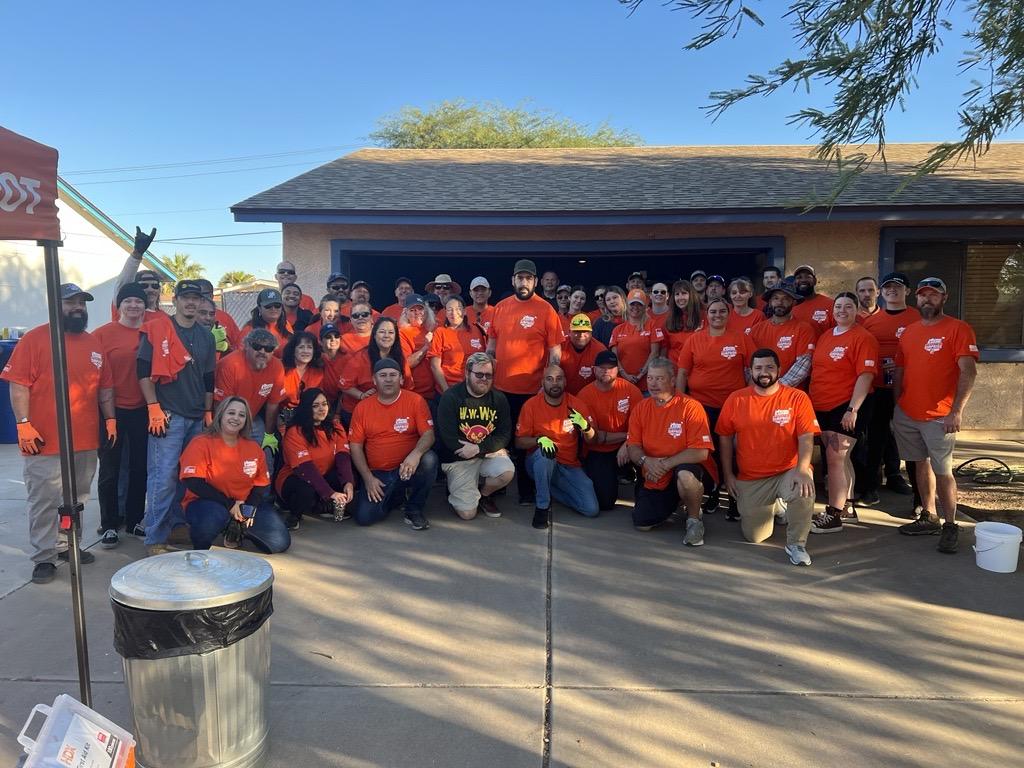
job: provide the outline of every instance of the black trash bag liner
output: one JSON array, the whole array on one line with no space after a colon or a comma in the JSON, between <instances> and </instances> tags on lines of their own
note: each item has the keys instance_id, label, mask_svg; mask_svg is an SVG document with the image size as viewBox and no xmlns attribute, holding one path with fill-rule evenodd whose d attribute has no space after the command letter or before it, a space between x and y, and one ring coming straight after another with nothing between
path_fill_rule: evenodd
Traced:
<instances>
[{"instance_id":1,"label":"black trash bag liner","mask_svg":"<svg viewBox=\"0 0 1024 768\"><path fill-rule=\"evenodd\" d=\"M187 655L204 654L230 646L255 633L273 613L272 587L260 594L240 602L211 608L176 611L146 610L127 606L111 600L114 617L114 648L123 658L153 660Z\"/></svg>"}]
</instances>

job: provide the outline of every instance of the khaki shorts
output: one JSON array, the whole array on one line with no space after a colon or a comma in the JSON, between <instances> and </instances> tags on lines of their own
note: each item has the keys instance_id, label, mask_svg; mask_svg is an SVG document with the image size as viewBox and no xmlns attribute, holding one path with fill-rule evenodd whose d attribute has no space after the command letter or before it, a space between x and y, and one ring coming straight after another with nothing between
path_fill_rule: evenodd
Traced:
<instances>
[{"instance_id":1,"label":"khaki shorts","mask_svg":"<svg viewBox=\"0 0 1024 768\"><path fill-rule=\"evenodd\" d=\"M948 476L953 475L953 452L957 433L946 433L943 420L918 421L910 419L897 404L894 410L892 428L900 457L907 461L922 461L929 458L933 472L937 475Z\"/></svg>"},{"instance_id":2,"label":"khaki shorts","mask_svg":"<svg viewBox=\"0 0 1024 768\"><path fill-rule=\"evenodd\" d=\"M481 497L479 490L480 478L496 477L508 472L514 472L515 468L513 461L506 455L487 458L479 458L442 464L441 468L446 474L449 494L448 501L458 511L466 512L476 509Z\"/></svg>"}]
</instances>

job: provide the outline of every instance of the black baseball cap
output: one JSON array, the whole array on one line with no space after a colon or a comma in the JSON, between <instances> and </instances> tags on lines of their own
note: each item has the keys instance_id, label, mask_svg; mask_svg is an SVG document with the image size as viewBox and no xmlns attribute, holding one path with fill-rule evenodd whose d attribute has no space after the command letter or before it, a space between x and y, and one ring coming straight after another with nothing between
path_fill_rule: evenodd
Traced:
<instances>
[{"instance_id":1,"label":"black baseball cap","mask_svg":"<svg viewBox=\"0 0 1024 768\"><path fill-rule=\"evenodd\" d=\"M618 367L619 363L617 355L612 350L603 350L597 354L594 365L598 367L607 366L611 366Z\"/></svg>"},{"instance_id":2,"label":"black baseball cap","mask_svg":"<svg viewBox=\"0 0 1024 768\"><path fill-rule=\"evenodd\" d=\"M181 280L175 285L174 296L177 297L183 296L187 294L194 294L202 296L203 292L203 288L199 282L195 280Z\"/></svg>"},{"instance_id":3,"label":"black baseball cap","mask_svg":"<svg viewBox=\"0 0 1024 768\"><path fill-rule=\"evenodd\" d=\"M727 283L726 279L722 275L714 274L706 277L706 283L716 282L724 287Z\"/></svg>"},{"instance_id":4,"label":"black baseball cap","mask_svg":"<svg viewBox=\"0 0 1024 768\"><path fill-rule=\"evenodd\" d=\"M319 331L319 338L324 339L328 335L332 333L341 337L341 332L336 324L332 323L327 323L322 325Z\"/></svg>"},{"instance_id":5,"label":"black baseball cap","mask_svg":"<svg viewBox=\"0 0 1024 768\"><path fill-rule=\"evenodd\" d=\"M329 287L331 283L341 279L347 281L349 280L348 276L343 273L335 272L331 273L327 281L327 286Z\"/></svg>"},{"instance_id":6,"label":"black baseball cap","mask_svg":"<svg viewBox=\"0 0 1024 768\"><path fill-rule=\"evenodd\" d=\"M409 308L415 306L425 306L425 301L423 297L415 293L413 293L406 296L404 300L404 307Z\"/></svg>"},{"instance_id":7,"label":"black baseball cap","mask_svg":"<svg viewBox=\"0 0 1024 768\"><path fill-rule=\"evenodd\" d=\"M94 300L93 295L81 288L77 284L71 283L66 283L61 285L61 300L67 300L79 295L84 296L86 301L90 301Z\"/></svg>"},{"instance_id":8,"label":"black baseball cap","mask_svg":"<svg viewBox=\"0 0 1024 768\"><path fill-rule=\"evenodd\" d=\"M411 287L414 285L412 280L410 278L403 276L396 278L394 285L395 290L403 283L408 283Z\"/></svg>"},{"instance_id":9,"label":"black baseball cap","mask_svg":"<svg viewBox=\"0 0 1024 768\"><path fill-rule=\"evenodd\" d=\"M396 361L389 357L385 357L380 359L374 364L373 369L374 374L382 370L389 369L398 370L401 374L402 370Z\"/></svg>"},{"instance_id":10,"label":"black baseball cap","mask_svg":"<svg viewBox=\"0 0 1024 768\"><path fill-rule=\"evenodd\" d=\"M513 275L521 273L527 273L536 276L537 274L537 269L535 264L532 260L526 259L520 259L515 264L513 272Z\"/></svg>"},{"instance_id":11,"label":"black baseball cap","mask_svg":"<svg viewBox=\"0 0 1024 768\"><path fill-rule=\"evenodd\" d=\"M905 287L909 288L909 279L905 273L899 272L890 272L884 276L880 282L880 286L884 286L888 283L893 282L897 283Z\"/></svg>"},{"instance_id":12,"label":"black baseball cap","mask_svg":"<svg viewBox=\"0 0 1024 768\"><path fill-rule=\"evenodd\" d=\"M369 291L370 285L364 280L358 280L351 284L350 289L353 290L356 288L361 286L367 288Z\"/></svg>"}]
</instances>

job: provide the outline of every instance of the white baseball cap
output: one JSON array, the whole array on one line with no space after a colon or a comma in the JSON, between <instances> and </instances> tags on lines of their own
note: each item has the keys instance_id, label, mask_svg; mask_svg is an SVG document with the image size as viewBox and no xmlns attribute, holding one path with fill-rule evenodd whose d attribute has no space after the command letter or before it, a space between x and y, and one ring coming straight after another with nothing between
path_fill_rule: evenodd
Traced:
<instances>
[{"instance_id":1,"label":"white baseball cap","mask_svg":"<svg viewBox=\"0 0 1024 768\"><path fill-rule=\"evenodd\" d=\"M470 284L470 290L482 286L490 289L491 286L486 278L482 276L478 276L473 279Z\"/></svg>"}]
</instances>

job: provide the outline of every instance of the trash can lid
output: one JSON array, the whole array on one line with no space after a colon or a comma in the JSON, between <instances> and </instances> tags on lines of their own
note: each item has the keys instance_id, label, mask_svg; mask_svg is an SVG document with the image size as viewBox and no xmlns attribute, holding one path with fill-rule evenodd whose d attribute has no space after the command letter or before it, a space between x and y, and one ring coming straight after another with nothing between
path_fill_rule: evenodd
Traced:
<instances>
[{"instance_id":1,"label":"trash can lid","mask_svg":"<svg viewBox=\"0 0 1024 768\"><path fill-rule=\"evenodd\" d=\"M233 604L258 595L271 587L274 577L272 566L263 558L239 552L217 550L203 551L172 552L139 560L120 569L112 576L109 594L112 600L127 606L147 610L195 610Z\"/></svg>"}]
</instances>

